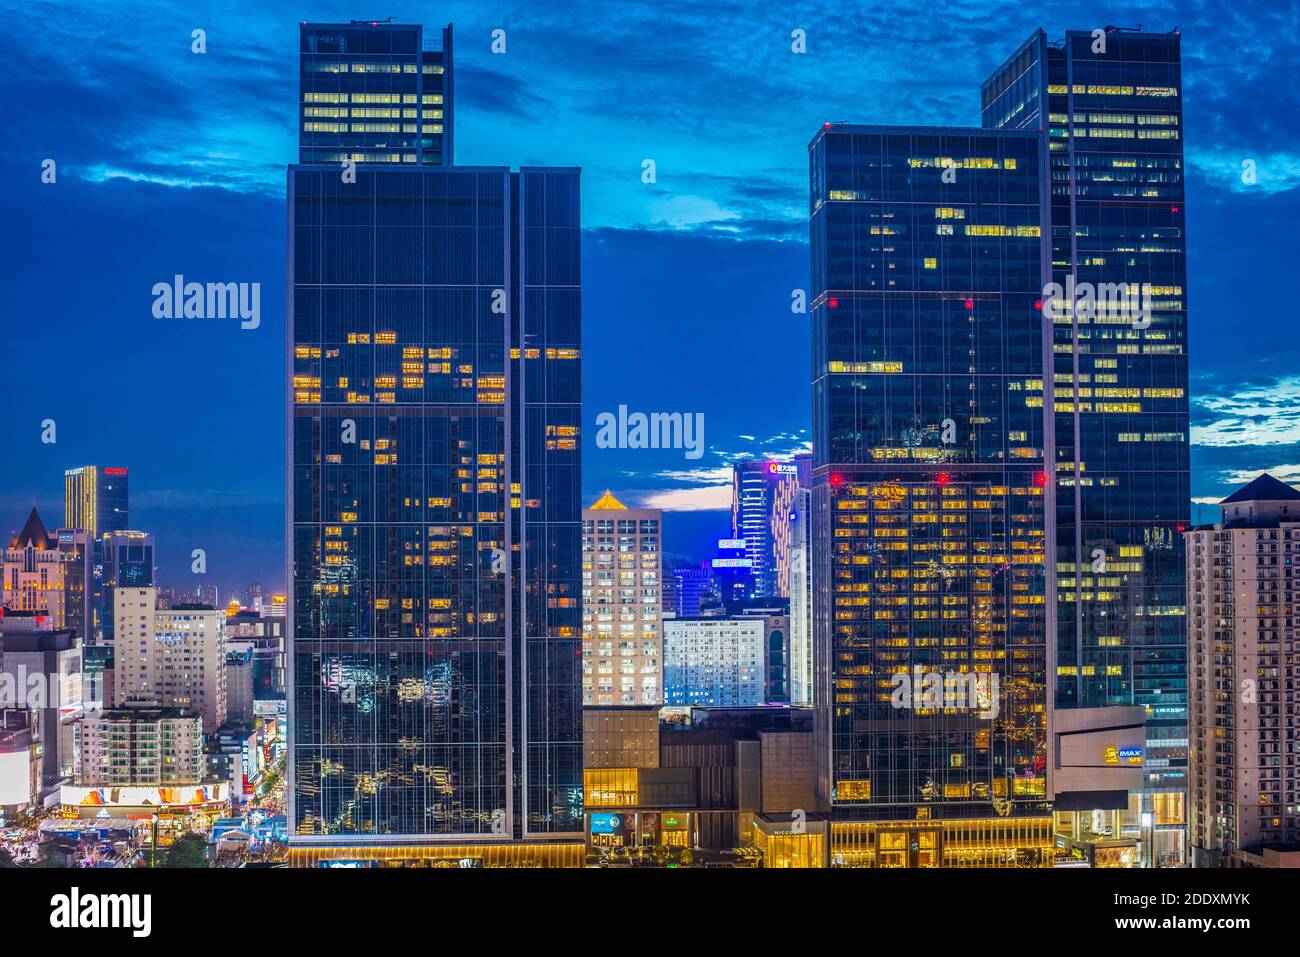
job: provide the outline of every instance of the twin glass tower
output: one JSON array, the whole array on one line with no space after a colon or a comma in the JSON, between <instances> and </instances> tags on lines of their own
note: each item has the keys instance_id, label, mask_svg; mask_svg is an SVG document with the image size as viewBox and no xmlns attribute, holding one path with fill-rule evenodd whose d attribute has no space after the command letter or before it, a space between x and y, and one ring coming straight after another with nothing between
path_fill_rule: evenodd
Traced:
<instances>
[{"instance_id":1,"label":"twin glass tower","mask_svg":"<svg viewBox=\"0 0 1300 957\"><path fill-rule=\"evenodd\" d=\"M297 864L571 864L581 861L580 350L579 170L452 166L452 28L429 44L418 26L355 22L301 25L300 163L288 170L288 421L287 560L292 583L289 802L292 857Z\"/></svg>"},{"instance_id":2,"label":"twin glass tower","mask_svg":"<svg viewBox=\"0 0 1300 957\"><path fill-rule=\"evenodd\" d=\"M1050 41L1040 30L983 85L981 129L826 126L810 143L815 471L813 537L815 661L822 796L832 807L831 864L890 866L1047 865L1056 842L1049 780L1051 716L1064 710L1138 704L1146 712L1145 793L1129 801L1098 792L1097 810L1123 810L1122 831L1142 840L1145 863L1176 863L1183 857L1187 687L1182 536L1189 510L1184 201L1179 37L1107 28ZM994 708L959 692L994 683L1000 699ZM1141 292L1132 310L1114 288ZM917 693L935 679L950 696Z\"/></svg>"},{"instance_id":3,"label":"twin glass tower","mask_svg":"<svg viewBox=\"0 0 1300 957\"><path fill-rule=\"evenodd\" d=\"M1043 866L1053 862L1058 835L1051 782L1053 714L1133 704L1146 710L1145 791L1132 802L1099 791L1096 805L1141 824L1147 863L1173 863L1183 857L1186 695L1182 534L1189 508L1182 118L1179 37L1107 28L1050 41L1040 30L983 84L981 128L826 126L810 144L814 455L811 536L819 791L830 812L832 866ZM453 166L452 28L430 43L419 26L356 22L301 25L300 162L288 169L287 554L291 593L289 820L294 863L580 864L582 860L580 234L578 169ZM1073 295L1084 287L1141 289L1138 312Z\"/></svg>"}]
</instances>

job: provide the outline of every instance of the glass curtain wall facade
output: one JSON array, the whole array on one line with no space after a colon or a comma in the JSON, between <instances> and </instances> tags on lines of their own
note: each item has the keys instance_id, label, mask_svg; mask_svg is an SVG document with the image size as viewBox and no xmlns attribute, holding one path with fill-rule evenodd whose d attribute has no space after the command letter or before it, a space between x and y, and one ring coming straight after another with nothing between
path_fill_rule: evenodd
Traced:
<instances>
[{"instance_id":1,"label":"glass curtain wall facade","mask_svg":"<svg viewBox=\"0 0 1300 957\"><path fill-rule=\"evenodd\" d=\"M733 468L732 519L733 538L745 541L745 555L751 560L754 580L754 595L766 597L777 595L776 569L771 517L779 477L771 471L767 461L738 462Z\"/></svg>"},{"instance_id":2,"label":"glass curtain wall facade","mask_svg":"<svg viewBox=\"0 0 1300 957\"><path fill-rule=\"evenodd\" d=\"M65 471L65 515L63 528L84 530L96 542L107 532L125 530L128 526L128 472L126 468L86 466Z\"/></svg>"},{"instance_id":3,"label":"glass curtain wall facade","mask_svg":"<svg viewBox=\"0 0 1300 957\"><path fill-rule=\"evenodd\" d=\"M442 29L440 38L425 36L423 26L354 20L347 24L300 24L299 162L304 164L345 162L453 165L453 53L451 24Z\"/></svg>"},{"instance_id":4,"label":"glass curtain wall facade","mask_svg":"<svg viewBox=\"0 0 1300 957\"><path fill-rule=\"evenodd\" d=\"M289 168L289 394L288 557L290 577L290 830L296 844L434 841L470 848L491 842L580 836L581 826L580 359L579 174L578 170L361 166L350 184L333 165ZM432 854L397 854L393 863L427 863Z\"/></svg>"},{"instance_id":5,"label":"glass curtain wall facade","mask_svg":"<svg viewBox=\"0 0 1300 957\"><path fill-rule=\"evenodd\" d=\"M1045 772L1047 647L1044 620L1046 534L1040 293L1042 250L1038 137L1033 133L827 125L810 144L814 431L813 540L814 664L821 796L832 806L832 866L1041 866L1052 861ZM925 695L938 675L940 698Z\"/></svg>"},{"instance_id":6,"label":"glass curtain wall facade","mask_svg":"<svg viewBox=\"0 0 1300 957\"><path fill-rule=\"evenodd\" d=\"M1039 30L981 87L984 126L1036 130L1051 184L1048 210L1052 282L1101 295L1107 284L1132 284L1141 288L1143 309L1137 317L1102 306L1060 309L1053 322L1052 363L1047 400L1053 411L1056 545L1054 577L1057 709L1136 703L1147 710L1146 793L1130 818L1135 837L1140 812L1151 812L1153 863L1179 864L1184 858L1187 749L1187 671L1183 535L1190 512L1185 217L1179 35L1108 29L1101 38L1076 30L1053 42Z\"/></svg>"},{"instance_id":7,"label":"glass curtain wall facade","mask_svg":"<svg viewBox=\"0 0 1300 957\"><path fill-rule=\"evenodd\" d=\"M99 544L99 558L95 566L93 599L95 617L102 630L101 637L103 641L114 641L116 636L115 609L115 589L119 587L147 587L155 585L155 537L149 533L125 530L105 534Z\"/></svg>"}]
</instances>

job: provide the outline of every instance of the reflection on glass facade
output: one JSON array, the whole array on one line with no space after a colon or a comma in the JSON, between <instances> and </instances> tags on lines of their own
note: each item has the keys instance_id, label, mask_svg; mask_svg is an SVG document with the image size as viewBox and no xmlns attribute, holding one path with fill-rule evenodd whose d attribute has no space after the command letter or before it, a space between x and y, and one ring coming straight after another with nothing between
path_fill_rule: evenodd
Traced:
<instances>
[{"instance_id":1,"label":"reflection on glass facade","mask_svg":"<svg viewBox=\"0 0 1300 957\"><path fill-rule=\"evenodd\" d=\"M1150 312L1136 320L1099 309L1091 317L1073 309L1054 319L1054 367L1046 398L1054 413L1054 455L1056 480L1055 617L1056 708L1136 704L1147 708L1147 793L1143 809L1157 812L1156 861L1175 862L1182 858L1182 816L1164 826L1158 810L1185 789L1187 750L1184 530L1189 518L1186 273L1180 45L1179 34L1148 34L1109 28L1100 44L1090 31L1070 32L1054 43L1040 30L983 85L984 126L1039 130L1043 160L1050 170L1051 281L1061 284L1138 284L1150 297Z\"/></svg>"},{"instance_id":2,"label":"reflection on glass facade","mask_svg":"<svg viewBox=\"0 0 1300 957\"><path fill-rule=\"evenodd\" d=\"M440 39L425 36L422 25L356 21L346 24L300 24L299 162L304 163L385 163L453 165L453 66L451 25L442 29Z\"/></svg>"},{"instance_id":3,"label":"reflection on glass facade","mask_svg":"<svg viewBox=\"0 0 1300 957\"><path fill-rule=\"evenodd\" d=\"M1045 754L1046 714L1045 551L1042 368L1040 172L1037 135L1023 132L827 125L810 145L814 427L813 554L814 658L821 793L833 806L832 865L929 866L956 859L958 833L944 821L1005 818L1047 820ZM984 828L997 839L960 845L963 863L973 867L1050 862L1050 822L1017 845L1006 828ZM888 856L885 845L899 835L904 847L930 846L932 854ZM917 821L914 835L890 829L889 821Z\"/></svg>"},{"instance_id":4,"label":"reflection on glass facade","mask_svg":"<svg viewBox=\"0 0 1300 957\"><path fill-rule=\"evenodd\" d=\"M290 825L297 840L414 837L485 842L571 834L581 831L580 378L579 174L577 170L358 166L352 183L335 167L290 167L290 385L289 558L291 568Z\"/></svg>"}]
</instances>

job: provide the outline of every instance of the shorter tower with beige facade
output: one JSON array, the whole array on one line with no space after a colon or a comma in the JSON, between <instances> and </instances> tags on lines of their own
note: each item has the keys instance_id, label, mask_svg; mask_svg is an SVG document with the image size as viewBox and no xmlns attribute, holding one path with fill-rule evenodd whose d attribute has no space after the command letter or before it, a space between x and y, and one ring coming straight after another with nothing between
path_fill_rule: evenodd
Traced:
<instances>
[{"instance_id":1,"label":"shorter tower with beige facade","mask_svg":"<svg viewBox=\"0 0 1300 957\"><path fill-rule=\"evenodd\" d=\"M626 507L607 491L591 507L583 510L582 560L583 564L583 706L647 705L662 704L662 510Z\"/></svg>"},{"instance_id":2,"label":"shorter tower with beige facade","mask_svg":"<svg viewBox=\"0 0 1300 957\"><path fill-rule=\"evenodd\" d=\"M1186 533L1189 702L1189 839L1193 866L1265 866L1280 853L1300 859L1300 735L1295 726L1293 690L1300 681L1300 632L1295 615L1300 599L1300 491L1267 475L1262 475L1221 502L1221 523L1195 527Z\"/></svg>"},{"instance_id":3,"label":"shorter tower with beige facade","mask_svg":"<svg viewBox=\"0 0 1300 957\"><path fill-rule=\"evenodd\" d=\"M202 717L204 733L214 733L227 719L225 612L205 606L181 604L169 609L157 609L157 588L117 587L114 592L116 627L115 654L115 702L117 707L152 707L171 708Z\"/></svg>"}]
</instances>

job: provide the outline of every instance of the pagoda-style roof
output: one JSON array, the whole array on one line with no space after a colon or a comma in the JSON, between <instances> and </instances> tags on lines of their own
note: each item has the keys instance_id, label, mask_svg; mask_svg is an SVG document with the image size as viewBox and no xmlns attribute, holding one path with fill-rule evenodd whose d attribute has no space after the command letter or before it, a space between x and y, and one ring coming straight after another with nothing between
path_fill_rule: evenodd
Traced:
<instances>
[{"instance_id":1,"label":"pagoda-style roof","mask_svg":"<svg viewBox=\"0 0 1300 957\"><path fill-rule=\"evenodd\" d=\"M610 490L606 489L602 496L590 507L593 510L627 510L627 506L618 501L612 494Z\"/></svg>"}]
</instances>

